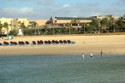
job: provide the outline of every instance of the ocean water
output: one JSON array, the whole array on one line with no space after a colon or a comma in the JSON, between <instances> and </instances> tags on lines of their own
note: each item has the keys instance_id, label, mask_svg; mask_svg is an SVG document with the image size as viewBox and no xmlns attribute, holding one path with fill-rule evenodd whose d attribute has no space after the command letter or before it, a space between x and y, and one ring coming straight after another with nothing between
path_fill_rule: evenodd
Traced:
<instances>
[{"instance_id":1,"label":"ocean water","mask_svg":"<svg viewBox=\"0 0 125 83\"><path fill-rule=\"evenodd\" d=\"M125 55L103 55L103 57L102 57L99 55L94 54L94 55L91 59L90 55L86 55L86 53L83 61L82 56L83 55L26 55L20 56L22 55L9 55L4 56L0 55L0 83L125 83Z\"/></svg>"}]
</instances>

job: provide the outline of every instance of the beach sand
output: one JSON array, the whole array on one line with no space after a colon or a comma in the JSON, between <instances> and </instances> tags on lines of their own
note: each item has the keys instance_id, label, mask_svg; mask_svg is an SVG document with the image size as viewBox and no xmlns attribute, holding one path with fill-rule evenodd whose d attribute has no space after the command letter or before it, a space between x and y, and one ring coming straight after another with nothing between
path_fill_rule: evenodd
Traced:
<instances>
[{"instance_id":1,"label":"beach sand","mask_svg":"<svg viewBox=\"0 0 125 83\"><path fill-rule=\"evenodd\" d=\"M52 36L22 36L14 37L14 39L12 40L8 40L5 38L0 40L1 44L2 43L5 41L9 42L12 41L28 41L30 42L34 40L34 41L41 40L69 40L77 42L75 44L57 45L39 45L31 46L33 45L27 46L0 46L0 55L14 55L12 54L20 55L24 55L41 54L83 54L81 53L87 54L93 52L95 54L99 54L101 51L102 50L104 54L125 54L125 35L96 35L92 36L78 35L56 35Z\"/></svg>"}]
</instances>

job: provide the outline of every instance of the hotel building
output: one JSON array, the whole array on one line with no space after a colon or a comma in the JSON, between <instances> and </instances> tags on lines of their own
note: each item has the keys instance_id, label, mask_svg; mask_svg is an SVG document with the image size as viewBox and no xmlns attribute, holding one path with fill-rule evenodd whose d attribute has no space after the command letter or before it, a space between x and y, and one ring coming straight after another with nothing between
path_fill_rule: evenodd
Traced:
<instances>
[{"instance_id":1,"label":"hotel building","mask_svg":"<svg viewBox=\"0 0 125 83\"><path fill-rule=\"evenodd\" d=\"M91 17L55 17L53 20L51 17L51 19L53 23L53 25L57 25L56 26L55 28L59 26L61 28L67 28L69 26L75 28L81 28L81 27L85 25L83 24L89 24L93 21L91 20L95 18L98 19L102 19L108 17L106 16L93 16ZM35 22L36 26L36 27L43 28L44 24L45 26L47 22L51 20L29 20L26 18L20 18L16 19L10 18L0 18L0 22L3 26L5 22L8 23L8 32L10 32L12 30L17 30L17 32L22 24L26 27L31 28L35 27L33 25ZM2 33L7 34L7 30L6 27L3 27L2 29ZM118 18L117 16L112 16L112 19L113 17L116 21Z\"/></svg>"},{"instance_id":2,"label":"hotel building","mask_svg":"<svg viewBox=\"0 0 125 83\"><path fill-rule=\"evenodd\" d=\"M3 26L5 22L6 23L8 24L8 32L12 31L13 30L18 30L20 28L21 24L24 24L27 28L29 25L29 21L25 18L14 19L12 18L0 18L0 22ZM7 34L7 28L6 27L2 27L2 31L0 31L4 34Z\"/></svg>"},{"instance_id":3,"label":"hotel building","mask_svg":"<svg viewBox=\"0 0 125 83\"><path fill-rule=\"evenodd\" d=\"M71 27L76 28L81 28L84 24L88 24L92 22L92 19L91 18L79 17L55 17L56 20L54 20L54 24L64 27L68 28L65 26L68 24L70 24Z\"/></svg>"}]
</instances>

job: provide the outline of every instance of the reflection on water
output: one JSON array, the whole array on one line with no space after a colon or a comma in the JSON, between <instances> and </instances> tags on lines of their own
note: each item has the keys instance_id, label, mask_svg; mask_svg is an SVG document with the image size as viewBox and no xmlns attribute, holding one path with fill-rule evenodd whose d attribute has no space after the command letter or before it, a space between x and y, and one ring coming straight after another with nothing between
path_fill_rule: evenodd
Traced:
<instances>
[{"instance_id":1,"label":"reflection on water","mask_svg":"<svg viewBox=\"0 0 125 83\"><path fill-rule=\"evenodd\" d=\"M38 55L18 56L13 56L7 55L9 56L0 56L0 83L119 83L125 83L125 56L123 55L103 55L102 59L100 55L95 55L91 58L88 54L84 56L84 60L82 59L82 55Z\"/></svg>"}]
</instances>

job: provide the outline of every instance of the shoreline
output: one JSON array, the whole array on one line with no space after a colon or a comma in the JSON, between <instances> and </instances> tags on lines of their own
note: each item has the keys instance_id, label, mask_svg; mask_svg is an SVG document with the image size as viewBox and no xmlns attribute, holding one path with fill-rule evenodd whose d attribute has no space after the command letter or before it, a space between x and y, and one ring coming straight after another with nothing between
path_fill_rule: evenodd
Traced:
<instances>
[{"instance_id":1,"label":"shoreline","mask_svg":"<svg viewBox=\"0 0 125 83\"><path fill-rule=\"evenodd\" d=\"M74 41L77 43L68 45L69 44L63 45L43 45L27 46L0 46L0 55L31 55L50 54L48 55L55 54L80 54L85 53L83 54L88 54L92 52L95 54L100 54L101 50L102 50L104 54L125 54L125 35L96 35L92 36L76 35L61 35L53 36L49 35L51 36L28 36L14 37L14 39L12 40L0 40L0 44L1 43L5 41L9 42L12 41L17 41L15 42L22 41L28 41L30 42L34 40L65 40L69 40Z\"/></svg>"}]
</instances>

